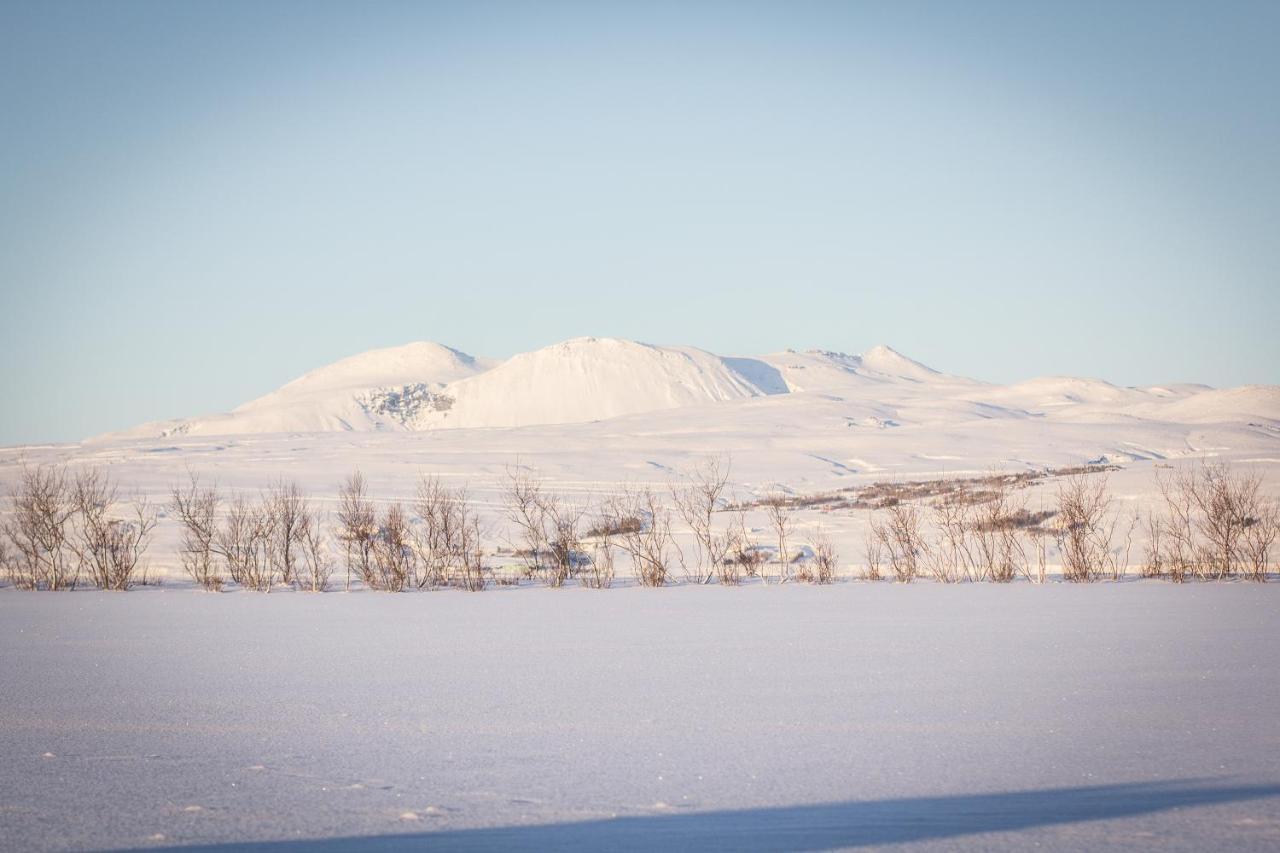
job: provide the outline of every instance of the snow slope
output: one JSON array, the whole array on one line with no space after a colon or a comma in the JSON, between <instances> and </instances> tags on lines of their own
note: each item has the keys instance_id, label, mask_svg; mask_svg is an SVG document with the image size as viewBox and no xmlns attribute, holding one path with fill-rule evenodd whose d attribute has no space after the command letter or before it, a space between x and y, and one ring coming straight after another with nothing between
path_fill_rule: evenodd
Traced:
<instances>
[{"instance_id":1,"label":"snow slope","mask_svg":"<svg viewBox=\"0 0 1280 853\"><path fill-rule=\"evenodd\" d=\"M144 425L122 434L127 436L218 435L401 429L419 408L437 404L446 385L487 370L493 363L436 343L418 342L402 346L368 351L312 371L270 393L246 403L230 413Z\"/></svg>"},{"instance_id":2,"label":"snow slope","mask_svg":"<svg viewBox=\"0 0 1280 853\"><path fill-rule=\"evenodd\" d=\"M663 347L623 340L590 337L575 339L514 357L489 372L451 384L446 390L454 402L448 410L426 411L415 422L416 427L504 427L587 422L631 414L760 396L767 392L722 358L694 347Z\"/></svg>"}]
</instances>

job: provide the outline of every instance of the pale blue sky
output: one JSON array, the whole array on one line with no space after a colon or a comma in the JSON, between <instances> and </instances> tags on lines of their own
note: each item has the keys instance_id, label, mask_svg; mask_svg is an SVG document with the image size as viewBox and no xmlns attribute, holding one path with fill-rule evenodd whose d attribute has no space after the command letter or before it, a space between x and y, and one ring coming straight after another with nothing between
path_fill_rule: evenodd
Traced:
<instances>
[{"instance_id":1,"label":"pale blue sky","mask_svg":"<svg viewBox=\"0 0 1280 853\"><path fill-rule=\"evenodd\" d=\"M1060 372L1125 382L1280 383L1280 3L490 3L428 4L0 2L0 444L71 440L149 420L228 409L318 365L370 348L426 339L496 358L588 333L696 345L727 355L813 347L858 351L881 341L941 369L1002 382Z\"/></svg>"}]
</instances>

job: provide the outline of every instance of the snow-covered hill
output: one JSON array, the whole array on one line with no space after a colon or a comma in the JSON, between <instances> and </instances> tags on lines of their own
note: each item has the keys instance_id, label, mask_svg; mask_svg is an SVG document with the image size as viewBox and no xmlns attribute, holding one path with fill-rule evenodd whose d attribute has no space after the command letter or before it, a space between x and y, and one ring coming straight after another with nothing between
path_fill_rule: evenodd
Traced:
<instances>
[{"instance_id":1,"label":"snow-covered hill","mask_svg":"<svg viewBox=\"0 0 1280 853\"><path fill-rule=\"evenodd\" d=\"M443 391L447 385L490 369L494 363L436 343L418 342L402 346L371 350L316 369L263 396L250 401L228 413L148 424L127 431L124 435L132 437L191 435L220 435L401 429L422 410L447 404Z\"/></svg>"},{"instance_id":2,"label":"snow-covered hill","mask_svg":"<svg viewBox=\"0 0 1280 853\"><path fill-rule=\"evenodd\" d=\"M413 424L418 427L507 427L588 422L626 415L755 397L782 390L753 380L747 371L733 367L731 362L694 347L665 347L609 338L578 338L514 357L490 371L452 384L446 389L451 405L423 411Z\"/></svg>"},{"instance_id":3,"label":"snow-covered hill","mask_svg":"<svg viewBox=\"0 0 1280 853\"><path fill-rule=\"evenodd\" d=\"M228 413L145 425L114 437L132 438L363 431L428 431L463 428L512 428L605 421L621 417L682 410L695 419L710 406L724 417L750 420L754 411L770 412L766 398L784 397L800 431L812 431L833 401L840 405L840 422L878 427L909 425L956 429L976 420L1034 418L1076 423L1118 422L1280 424L1280 386L1253 386L1219 390L1188 384L1143 388L1120 387L1099 379L1047 377L1001 386L943 373L882 345L858 355L827 351L785 352L756 357L723 357L690 346L661 346L609 338L577 338L497 362L468 355L443 345L423 342L363 353L318 369Z\"/></svg>"}]
</instances>

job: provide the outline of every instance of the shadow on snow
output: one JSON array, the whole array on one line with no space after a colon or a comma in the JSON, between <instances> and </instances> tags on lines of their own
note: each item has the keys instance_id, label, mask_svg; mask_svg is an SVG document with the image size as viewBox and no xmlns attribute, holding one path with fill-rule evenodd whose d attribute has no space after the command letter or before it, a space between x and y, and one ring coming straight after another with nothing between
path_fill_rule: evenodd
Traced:
<instances>
[{"instance_id":1,"label":"shadow on snow","mask_svg":"<svg viewBox=\"0 0 1280 853\"><path fill-rule=\"evenodd\" d=\"M1183 807L1211 805L1280 795L1280 785L1206 785L1202 779L1013 792L896 799L630 817L562 823L321 839L248 842L144 848L201 853L245 853L249 851L342 853L431 850L456 851L564 850L575 851L717 850L768 853L775 851L805 851L922 841L1148 814Z\"/></svg>"}]
</instances>

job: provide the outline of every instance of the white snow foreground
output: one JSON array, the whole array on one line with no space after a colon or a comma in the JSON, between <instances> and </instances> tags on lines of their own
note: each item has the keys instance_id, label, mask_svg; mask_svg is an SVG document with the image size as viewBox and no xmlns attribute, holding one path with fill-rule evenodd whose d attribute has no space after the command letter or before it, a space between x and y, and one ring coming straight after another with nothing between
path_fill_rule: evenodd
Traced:
<instances>
[{"instance_id":1,"label":"white snow foreground","mask_svg":"<svg viewBox=\"0 0 1280 853\"><path fill-rule=\"evenodd\" d=\"M1276 749L1275 709L1280 703L1280 658L1272 651L1280 615L1280 585L1134 585L865 585L594 590L578 589L423 595L209 595L183 590L0 596L0 849L28 851L119 848L242 851L566 850L771 851L837 849L1150 851L1273 850L1280 846L1280 749Z\"/></svg>"}]
</instances>

